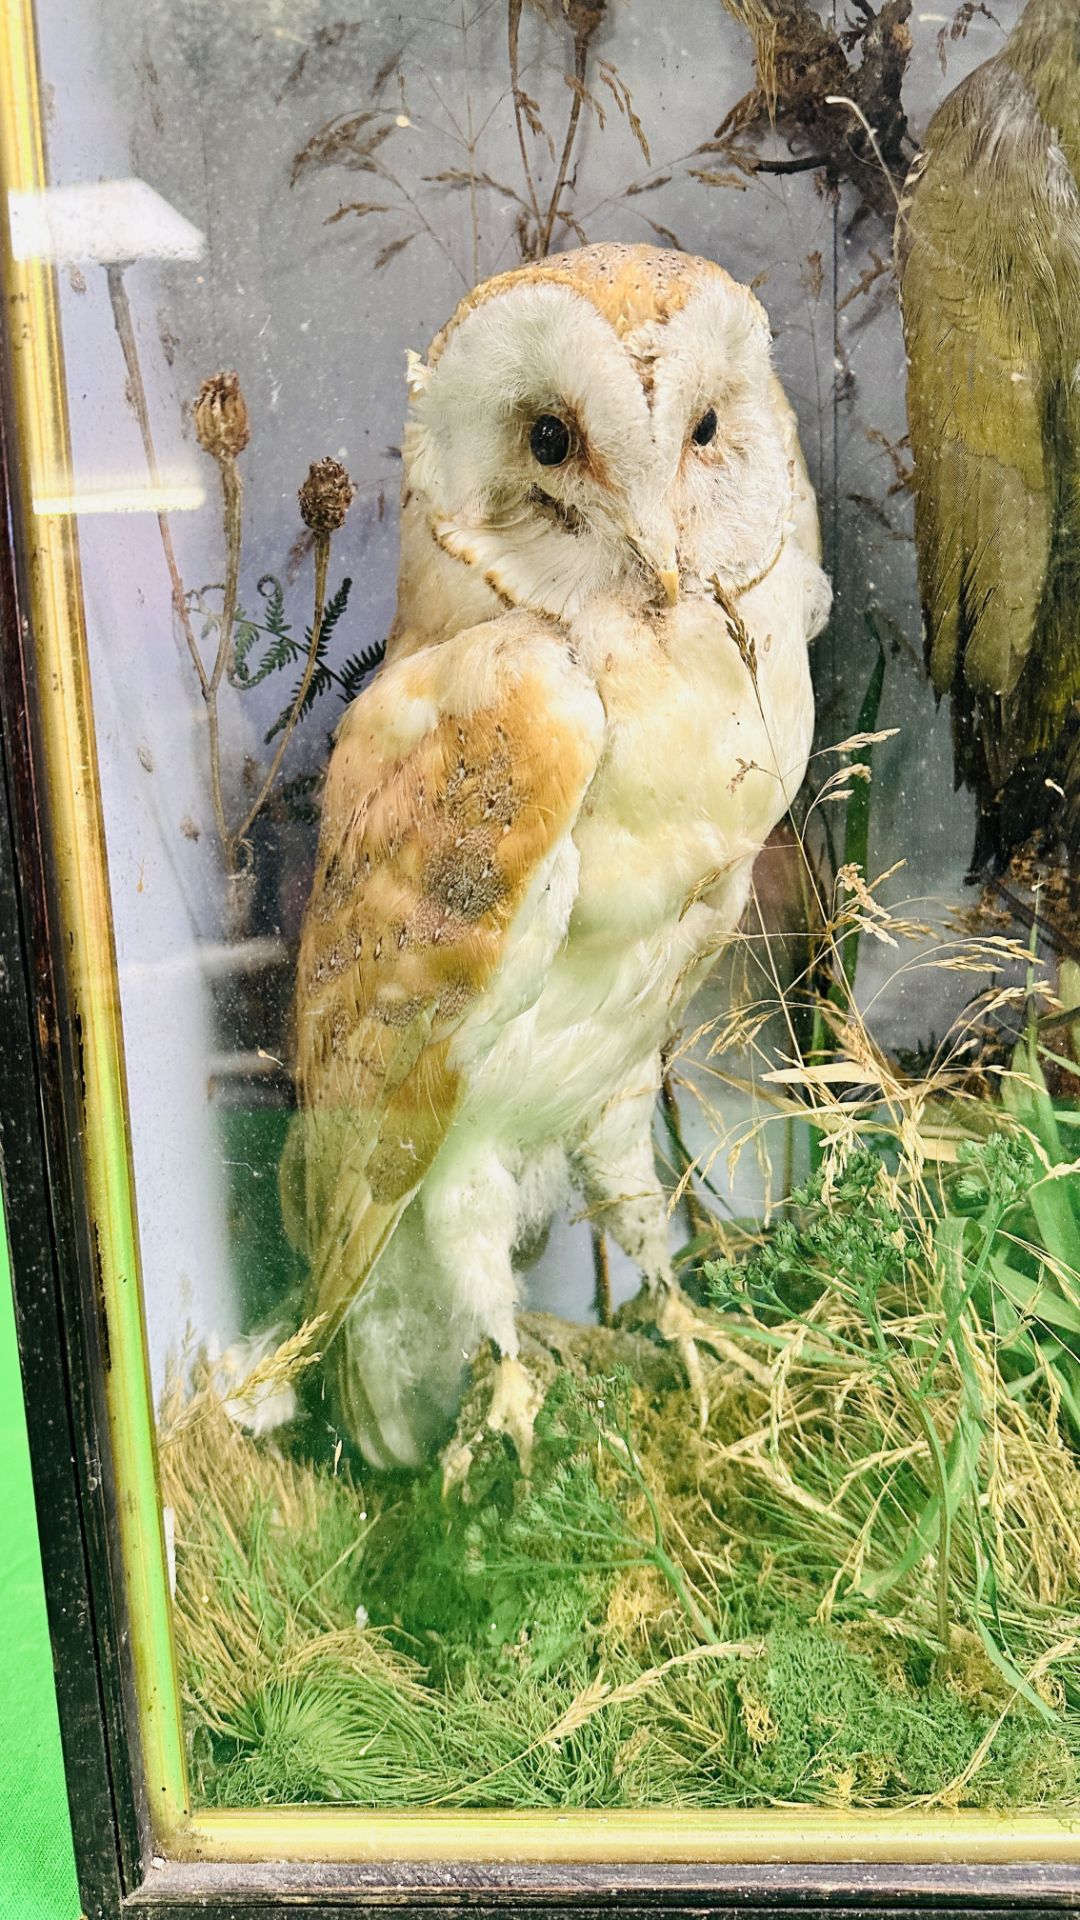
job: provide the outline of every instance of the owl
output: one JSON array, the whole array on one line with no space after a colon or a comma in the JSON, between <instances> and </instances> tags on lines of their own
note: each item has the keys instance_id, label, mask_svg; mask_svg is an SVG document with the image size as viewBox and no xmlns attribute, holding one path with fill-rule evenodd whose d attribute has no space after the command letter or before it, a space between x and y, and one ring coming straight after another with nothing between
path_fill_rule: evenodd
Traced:
<instances>
[{"instance_id":1,"label":"owl","mask_svg":"<svg viewBox=\"0 0 1080 1920\"><path fill-rule=\"evenodd\" d=\"M345 712L328 767L315 878L301 934L295 1006L298 1115L285 1185L289 1217L305 1248L342 1425L376 1466L412 1467L431 1455L451 1427L471 1359L486 1340L499 1356L488 1424L510 1435L527 1467L537 1390L519 1355L517 1256L575 1191L641 1271L643 1317L679 1349L702 1403L704 1327L672 1277L665 1196L653 1161L652 1124L664 1045L746 903L755 856L802 782L814 720L807 643L828 615L815 508L790 409L771 367L769 322L753 295L710 261L646 247L600 244L490 279L465 299L423 359L409 356L398 604L383 671Z\"/></svg>"},{"instance_id":2,"label":"owl","mask_svg":"<svg viewBox=\"0 0 1080 1920\"><path fill-rule=\"evenodd\" d=\"M1080 7L1075 0L1031 0L1002 51L962 81L933 116L901 204L896 238L908 363L908 413L915 464L916 536L929 670L938 696L950 695L956 781L972 790L979 808L971 875L1001 867L1036 833L1053 853L1060 839L1080 877L1080 308Z\"/></svg>"}]
</instances>

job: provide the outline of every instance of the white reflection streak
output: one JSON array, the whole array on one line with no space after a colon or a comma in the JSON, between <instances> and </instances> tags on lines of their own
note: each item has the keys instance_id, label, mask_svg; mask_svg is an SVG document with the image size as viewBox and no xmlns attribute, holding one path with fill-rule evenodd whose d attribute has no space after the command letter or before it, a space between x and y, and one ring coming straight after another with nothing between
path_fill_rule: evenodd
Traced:
<instances>
[{"instance_id":1,"label":"white reflection streak","mask_svg":"<svg viewBox=\"0 0 1080 1920\"><path fill-rule=\"evenodd\" d=\"M205 502L205 489L200 483L186 484L89 489L61 493L33 495L33 512L38 516L149 513L156 514L199 510Z\"/></svg>"},{"instance_id":2,"label":"white reflection streak","mask_svg":"<svg viewBox=\"0 0 1080 1920\"><path fill-rule=\"evenodd\" d=\"M116 267L144 259L195 261L205 252L205 236L156 191L137 177L101 182L88 182L29 191L9 191L8 202L12 253L17 261L40 260L55 265L91 262ZM205 488L198 480L163 481L158 478L140 485L90 486L52 490L46 485L33 490L33 511L37 516L148 513L157 515L198 510L205 502Z\"/></svg>"},{"instance_id":3,"label":"white reflection streak","mask_svg":"<svg viewBox=\"0 0 1080 1920\"><path fill-rule=\"evenodd\" d=\"M200 259L205 249L205 235L144 181L135 178L9 192L8 201L12 251L16 260L40 259L57 265L81 262L124 264L141 259L188 261Z\"/></svg>"}]
</instances>

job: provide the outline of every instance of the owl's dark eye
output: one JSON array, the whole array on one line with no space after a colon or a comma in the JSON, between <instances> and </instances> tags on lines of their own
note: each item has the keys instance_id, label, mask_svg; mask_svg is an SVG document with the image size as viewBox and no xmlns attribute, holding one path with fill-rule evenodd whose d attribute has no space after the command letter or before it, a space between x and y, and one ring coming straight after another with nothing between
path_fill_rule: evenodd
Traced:
<instances>
[{"instance_id":1,"label":"owl's dark eye","mask_svg":"<svg viewBox=\"0 0 1080 1920\"><path fill-rule=\"evenodd\" d=\"M538 463L544 466L554 467L563 464L570 454L572 441L570 429L565 422L550 414L541 414L532 426L530 437L530 448Z\"/></svg>"},{"instance_id":2,"label":"owl's dark eye","mask_svg":"<svg viewBox=\"0 0 1080 1920\"><path fill-rule=\"evenodd\" d=\"M694 443L700 446L708 445L714 438L717 430L717 416L714 408L709 408L693 428L692 437Z\"/></svg>"}]
</instances>

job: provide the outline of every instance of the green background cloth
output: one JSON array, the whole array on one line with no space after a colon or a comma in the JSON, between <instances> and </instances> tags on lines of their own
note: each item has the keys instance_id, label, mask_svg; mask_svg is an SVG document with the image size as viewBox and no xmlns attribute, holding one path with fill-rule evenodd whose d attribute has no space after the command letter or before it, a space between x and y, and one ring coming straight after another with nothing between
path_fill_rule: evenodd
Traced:
<instances>
[{"instance_id":1,"label":"green background cloth","mask_svg":"<svg viewBox=\"0 0 1080 1920\"><path fill-rule=\"evenodd\" d=\"M75 1920L80 1911L69 1823L17 1350L6 1237L0 1216L0 1613L7 1639L0 1699L0 1920Z\"/></svg>"}]
</instances>

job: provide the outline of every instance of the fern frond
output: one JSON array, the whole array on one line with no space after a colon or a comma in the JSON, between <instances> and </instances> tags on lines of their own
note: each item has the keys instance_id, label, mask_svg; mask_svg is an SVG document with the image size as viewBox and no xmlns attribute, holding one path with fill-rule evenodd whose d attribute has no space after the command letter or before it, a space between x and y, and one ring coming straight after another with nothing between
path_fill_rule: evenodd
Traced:
<instances>
[{"instance_id":1,"label":"fern frond","mask_svg":"<svg viewBox=\"0 0 1080 1920\"><path fill-rule=\"evenodd\" d=\"M261 621L238 609L234 645L234 656L229 674L230 682L240 690L249 690L285 667L294 664L301 656L300 646L293 637L290 623L286 620L283 589L277 577L267 573L257 583L257 590L264 603L264 615ZM269 642L258 666L250 667L249 661L256 643L265 638Z\"/></svg>"},{"instance_id":2,"label":"fern frond","mask_svg":"<svg viewBox=\"0 0 1080 1920\"><path fill-rule=\"evenodd\" d=\"M343 663L336 676L342 700L347 703L352 701L362 690L367 680L384 661L386 649L385 638L359 651Z\"/></svg>"}]
</instances>

